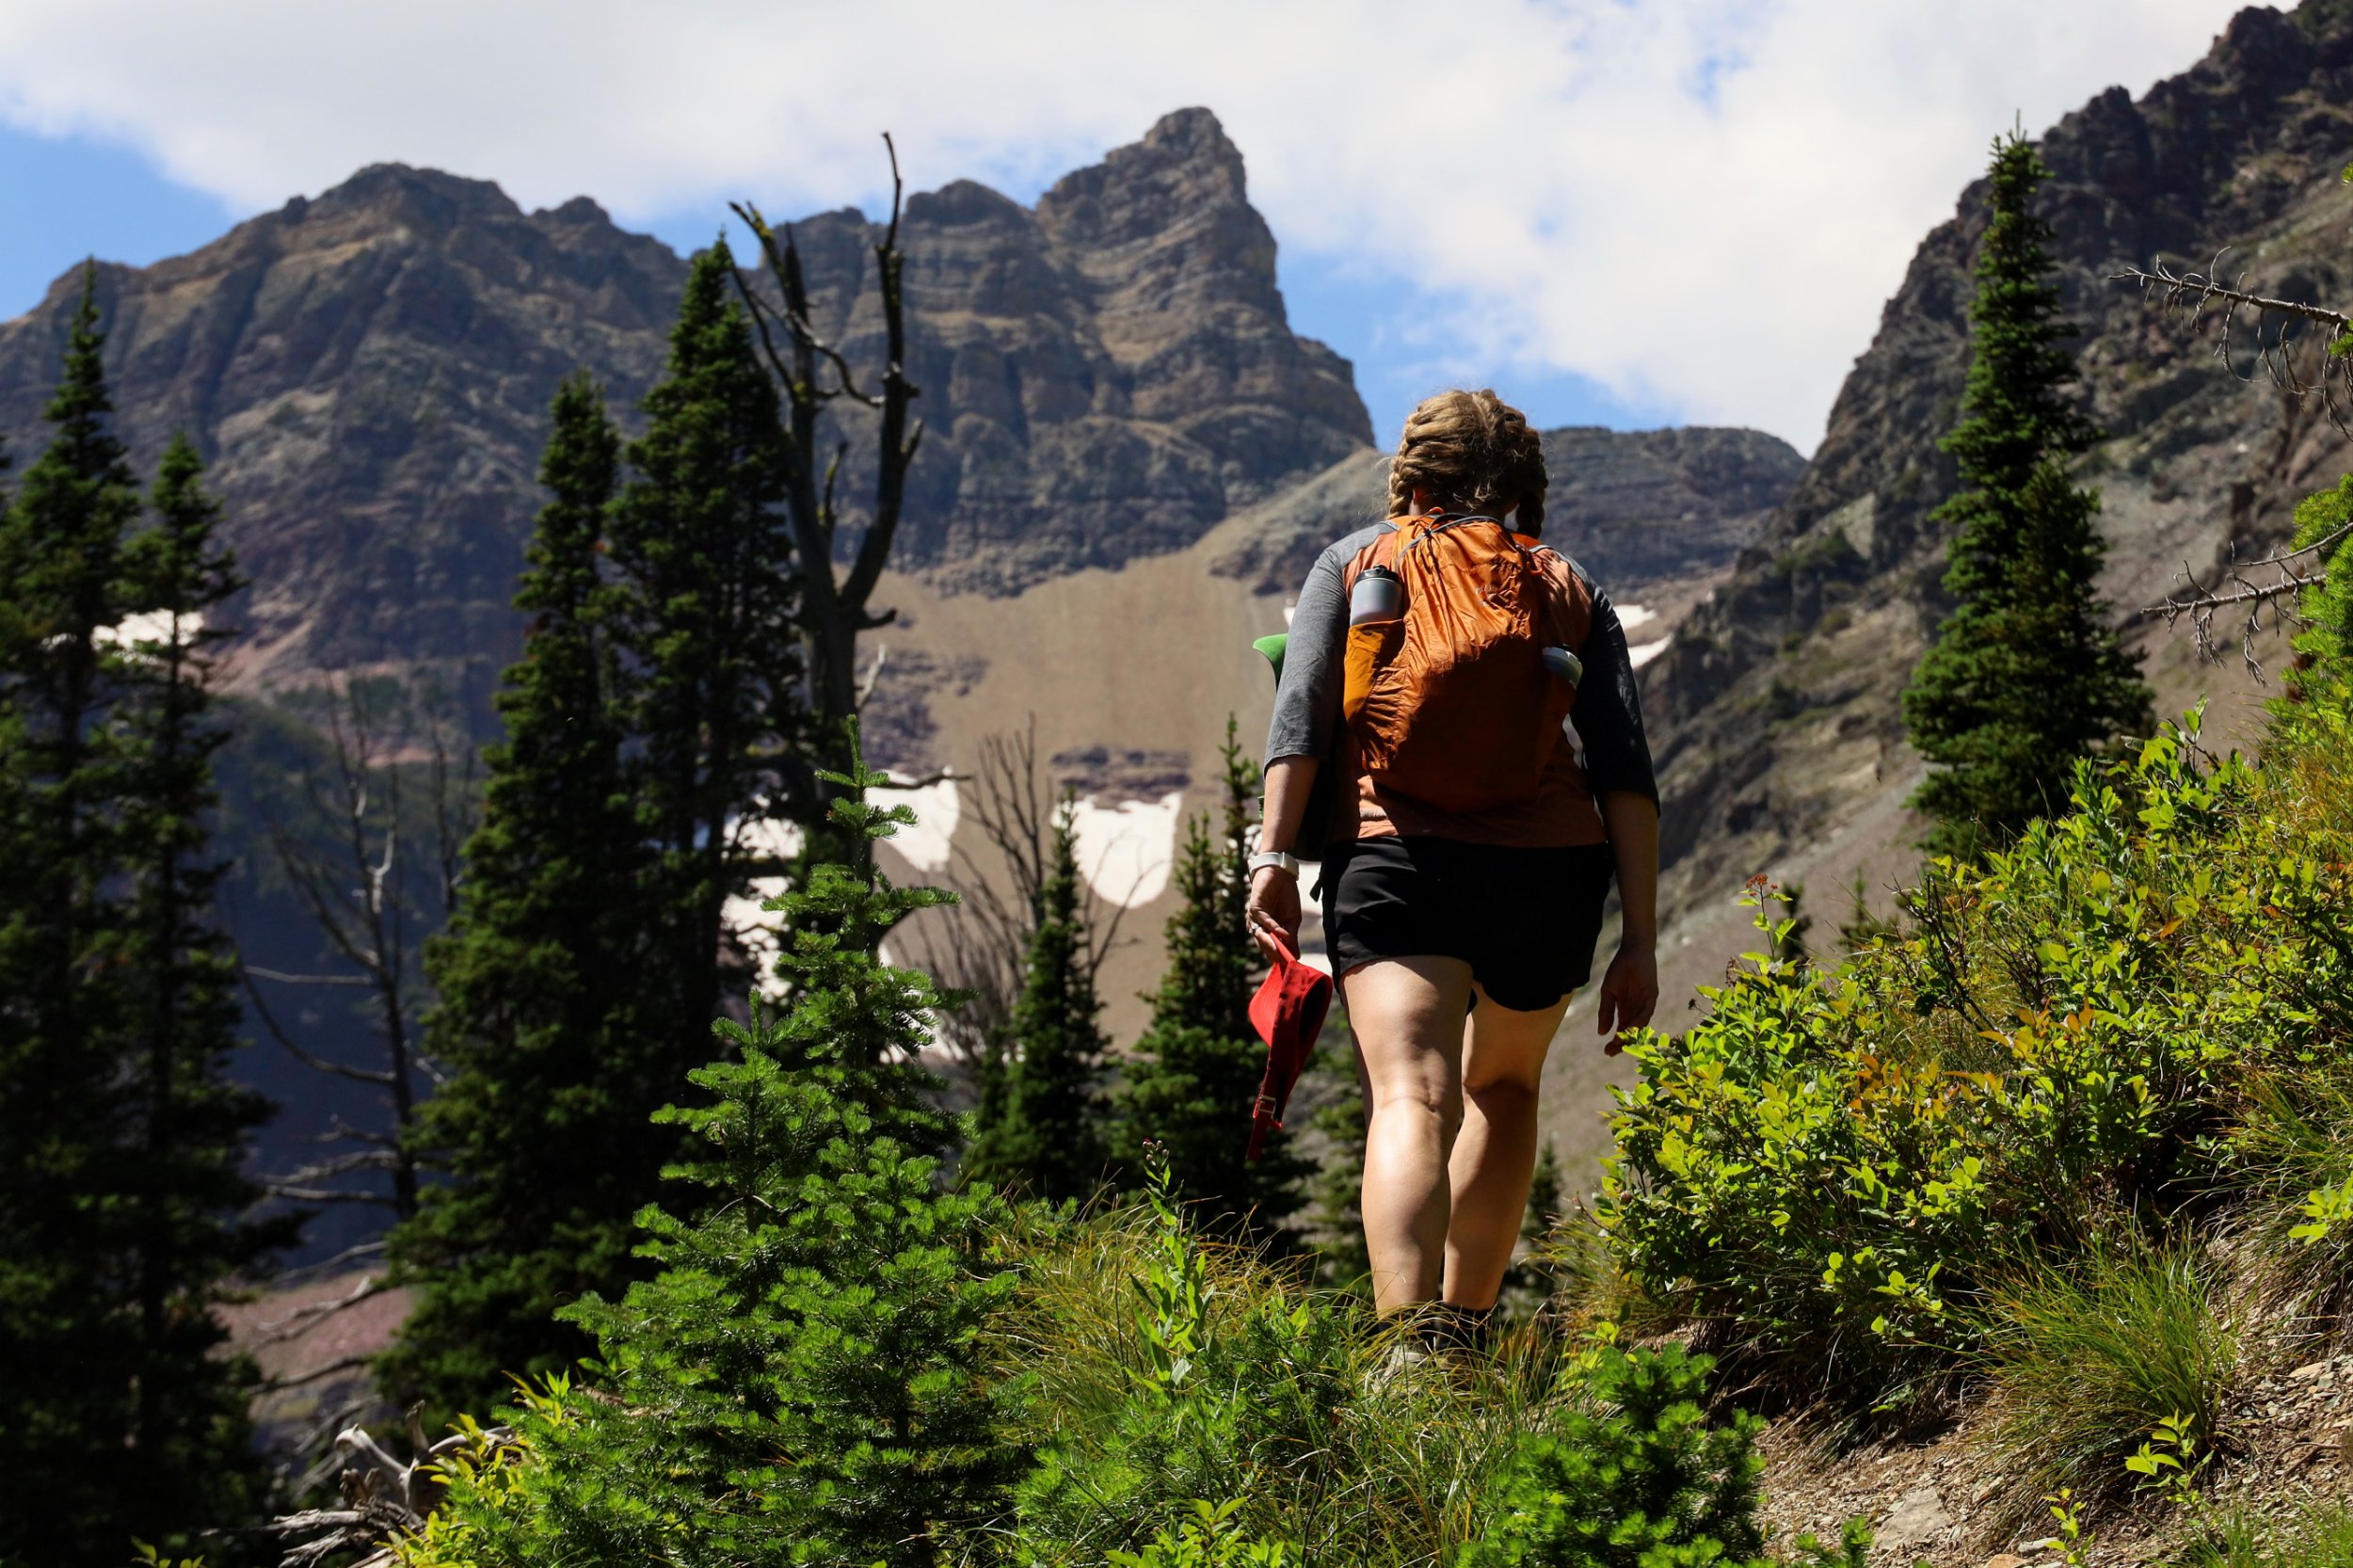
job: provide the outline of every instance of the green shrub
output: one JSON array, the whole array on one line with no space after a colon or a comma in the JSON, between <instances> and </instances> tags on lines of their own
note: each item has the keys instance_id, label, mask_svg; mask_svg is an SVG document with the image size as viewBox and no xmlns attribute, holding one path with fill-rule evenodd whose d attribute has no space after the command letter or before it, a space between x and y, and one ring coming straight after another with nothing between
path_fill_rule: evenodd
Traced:
<instances>
[{"instance_id":1,"label":"green shrub","mask_svg":"<svg viewBox=\"0 0 2353 1568\"><path fill-rule=\"evenodd\" d=\"M1984 1315L1967 1310L2016 1256L2070 1257L2128 1217L2156 1224L2212 1191L2228 1168L2227 1131L2249 1072L2309 1062L2342 1048L2353 1012L2353 926L2345 825L2290 776L2202 756L2194 717L2123 763L2079 772L2073 811L2036 825L1981 870L1938 861L1906 902L1906 929L1828 971L1756 955L1688 1034L1637 1046L1641 1080L1619 1096L1618 1144L1599 1213L1627 1271L1767 1376L1873 1402L1899 1400L1950 1375L1976 1346Z\"/></svg>"},{"instance_id":2,"label":"green shrub","mask_svg":"<svg viewBox=\"0 0 2353 1568\"><path fill-rule=\"evenodd\" d=\"M1981 1359L1991 1382L1990 1417L1981 1439L1997 1469L2011 1478L2008 1495L2028 1496L2068 1488L2091 1501L2117 1497L2132 1487L2126 1461L2162 1424L2171 1427L2194 1464L2223 1436L2227 1400L2239 1365L2237 1328L2213 1306L2210 1282L2185 1249L2156 1252L2099 1249L2065 1266L2039 1260L1991 1290Z\"/></svg>"},{"instance_id":3,"label":"green shrub","mask_svg":"<svg viewBox=\"0 0 2353 1568\"><path fill-rule=\"evenodd\" d=\"M1295 1560L1289 1546L1282 1542L1253 1541L1230 1522L1239 1499L1214 1506L1200 1500L1193 1504L1194 1515L1174 1531L1162 1529L1141 1553L1113 1550L1108 1556L1114 1568L1283 1568Z\"/></svg>"},{"instance_id":4,"label":"green shrub","mask_svg":"<svg viewBox=\"0 0 2353 1568\"><path fill-rule=\"evenodd\" d=\"M1607 1345L1590 1355L1582 1379L1589 1408L1573 1408L1556 1428L1521 1436L1485 1499L1492 1526L1459 1560L1467 1568L1769 1568L1757 1510L1757 1480L1765 1466L1753 1445L1765 1423L1745 1412L1709 1425L1702 1405L1710 1361L1671 1344L1665 1350L1625 1352ZM1840 1553L1829 1553L1808 1539L1799 1549L1816 1560L1861 1568L1870 1536L1857 1525L1850 1526Z\"/></svg>"},{"instance_id":5,"label":"green shrub","mask_svg":"<svg viewBox=\"0 0 2353 1568\"><path fill-rule=\"evenodd\" d=\"M1296 1289L1244 1251L1207 1243L1192 1233L1175 1202L1166 1160L1154 1159L1145 1206L1072 1224L1032 1209L1006 1250L1024 1258L1027 1289L998 1347L1005 1367L1036 1369L1039 1465L1016 1497L1021 1560L1088 1561L1108 1550L1143 1547L1160 1530L1180 1542L1197 1498L1243 1495L1257 1504L1237 1527L1274 1535L1328 1459L1328 1437L1357 1380L1345 1302Z\"/></svg>"},{"instance_id":6,"label":"green shrub","mask_svg":"<svg viewBox=\"0 0 2353 1568\"><path fill-rule=\"evenodd\" d=\"M1024 1384L984 1365L981 1336L1016 1288L1013 1272L987 1253L1002 1212L992 1194L939 1191L936 1152L952 1130L919 1062L922 1019L940 1000L923 976L881 963L878 943L900 919L945 895L890 887L867 856L860 870L821 864L784 900L791 943L777 965L792 1004L721 1029L740 1053L690 1075L714 1104L662 1113L692 1133L694 1156L669 1174L689 1185L694 1206L638 1216L659 1272L613 1304L592 1296L565 1312L597 1336L594 1387L555 1381L515 1414L524 1451L455 1464L443 1514L408 1560L424 1564L728 1567L749 1561L931 1567L966 1533L1000 1517L1030 1456L1016 1437ZM883 839L912 813L866 806L855 792L833 808L843 832ZM882 781L862 771L840 781L861 792Z\"/></svg>"}]
</instances>

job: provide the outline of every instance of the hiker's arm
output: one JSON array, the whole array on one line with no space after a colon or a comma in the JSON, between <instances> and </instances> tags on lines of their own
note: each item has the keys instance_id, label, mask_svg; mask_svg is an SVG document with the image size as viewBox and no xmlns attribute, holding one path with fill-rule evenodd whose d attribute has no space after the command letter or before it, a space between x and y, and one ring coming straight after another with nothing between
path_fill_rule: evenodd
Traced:
<instances>
[{"instance_id":1,"label":"hiker's arm","mask_svg":"<svg viewBox=\"0 0 2353 1568\"><path fill-rule=\"evenodd\" d=\"M1657 790L1640 706L1639 684L1619 616L1607 593L1593 585L1593 622L1581 655L1586 668L1570 713L1578 736L1583 743L1588 786L1597 801L1609 792L1623 791L1644 794L1656 805Z\"/></svg>"},{"instance_id":2,"label":"hiker's arm","mask_svg":"<svg viewBox=\"0 0 2353 1568\"><path fill-rule=\"evenodd\" d=\"M1353 551L1342 552L1343 542L1323 552L1308 572L1289 618L1288 639L1263 759L1272 788L1273 770L1286 758L1321 760L1329 754L1334 730L1339 716L1347 616L1346 595L1343 590L1344 567ZM1288 840L1278 847L1289 850L1296 846Z\"/></svg>"},{"instance_id":3,"label":"hiker's arm","mask_svg":"<svg viewBox=\"0 0 2353 1568\"><path fill-rule=\"evenodd\" d=\"M1604 591L1593 587L1593 617L1584 653L1586 671L1571 713L1584 745L1587 778L1613 848L1621 912L1621 944L1605 975L1595 1012L1598 1031L1609 1037L1608 1053L1618 1053L1624 1032L1647 1025L1655 1012L1658 992L1656 952L1659 807L1656 778L1641 712L1638 683L1619 616Z\"/></svg>"},{"instance_id":4,"label":"hiker's arm","mask_svg":"<svg viewBox=\"0 0 2353 1568\"><path fill-rule=\"evenodd\" d=\"M1646 1026L1654 1014L1658 995L1656 949L1658 863L1658 806L1651 795L1635 791L1614 790L1601 793L1597 800L1613 852L1621 910L1621 935L1618 952L1609 967L1597 1000L1597 1032L1611 1036L1606 1052L1615 1055L1622 1047L1622 1032Z\"/></svg>"},{"instance_id":5,"label":"hiker's arm","mask_svg":"<svg viewBox=\"0 0 2353 1568\"><path fill-rule=\"evenodd\" d=\"M1266 770L1264 812L1257 843L1259 851L1289 851L1295 848L1297 836L1318 769L1317 758L1291 755L1275 760ZM1271 962L1278 952L1271 933L1279 930L1289 938L1295 952L1302 916L1298 876L1269 866L1253 874L1246 914L1254 939Z\"/></svg>"},{"instance_id":6,"label":"hiker's arm","mask_svg":"<svg viewBox=\"0 0 2353 1568\"><path fill-rule=\"evenodd\" d=\"M1299 832L1321 759L1328 753L1340 704L1341 659L1347 614L1342 568L1353 549L1346 539L1322 552L1309 572L1290 617L1289 634L1265 754L1265 798L1257 849L1297 853ZM1270 867L1252 875L1247 917L1254 938L1271 961L1277 952L1271 932L1280 930L1295 944L1302 916L1297 877Z\"/></svg>"}]
</instances>

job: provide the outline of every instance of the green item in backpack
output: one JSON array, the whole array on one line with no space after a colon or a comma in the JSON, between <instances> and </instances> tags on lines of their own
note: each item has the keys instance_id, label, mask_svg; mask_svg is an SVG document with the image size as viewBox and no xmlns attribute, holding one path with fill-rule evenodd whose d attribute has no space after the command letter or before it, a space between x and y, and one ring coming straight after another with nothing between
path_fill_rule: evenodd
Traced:
<instances>
[{"instance_id":1,"label":"green item in backpack","mask_svg":"<svg viewBox=\"0 0 2353 1568\"><path fill-rule=\"evenodd\" d=\"M1266 635L1255 640L1252 646L1269 661L1279 687L1288 640L1288 632Z\"/></svg>"}]
</instances>

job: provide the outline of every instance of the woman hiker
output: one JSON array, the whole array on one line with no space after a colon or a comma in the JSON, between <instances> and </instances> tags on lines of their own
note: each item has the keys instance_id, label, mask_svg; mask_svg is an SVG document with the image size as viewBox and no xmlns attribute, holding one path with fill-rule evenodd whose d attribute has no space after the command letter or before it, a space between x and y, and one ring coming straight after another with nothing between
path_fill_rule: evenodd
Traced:
<instances>
[{"instance_id":1,"label":"woman hiker","mask_svg":"<svg viewBox=\"0 0 2353 1568\"><path fill-rule=\"evenodd\" d=\"M1546 1052L1574 991L1587 983L1613 872L1620 894L1622 935L1597 1000L1601 1034L1644 1026L1657 1001L1657 794L1623 628L1608 599L1573 561L1537 543L1548 483L1537 434L1490 390L1432 396L1409 415L1390 471L1390 519L1328 547L1309 572L1292 618L1266 754L1266 799L1248 905L1255 938L1269 956L1296 940L1302 912L1296 856L1318 858L1327 950L1354 1035L1369 1114L1361 1204L1377 1307L1385 1316L1447 1303L1434 1324L1442 1337L1473 1338L1496 1302L1527 1204L1537 1144L1536 1099Z\"/></svg>"}]
</instances>

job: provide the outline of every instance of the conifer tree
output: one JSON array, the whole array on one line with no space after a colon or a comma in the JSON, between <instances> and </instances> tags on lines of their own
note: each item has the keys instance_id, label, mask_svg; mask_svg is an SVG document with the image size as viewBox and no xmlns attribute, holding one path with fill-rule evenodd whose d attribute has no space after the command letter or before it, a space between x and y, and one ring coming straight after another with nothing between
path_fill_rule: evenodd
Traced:
<instances>
[{"instance_id":1,"label":"conifer tree","mask_svg":"<svg viewBox=\"0 0 2353 1568\"><path fill-rule=\"evenodd\" d=\"M1040 894L1039 919L1026 955L1023 989L1007 1027L1003 1048L992 1070L1002 1076L990 1096L995 1113L980 1123L965 1167L971 1178L1053 1202L1092 1197L1105 1179L1110 1154L1104 1128L1109 1114L1102 1083L1107 1043L1097 1021L1101 1007L1090 972L1076 854L1075 804L1066 796L1056 817L1048 875Z\"/></svg>"},{"instance_id":2,"label":"conifer tree","mask_svg":"<svg viewBox=\"0 0 2353 1568\"><path fill-rule=\"evenodd\" d=\"M434 1126L448 1142L453 1188L399 1247L429 1285L419 1317L386 1368L401 1392L449 1406L495 1397L506 1373L564 1363L586 1343L550 1313L587 1287L616 1295L646 1269L631 1256L632 1215L658 1195L658 1175L678 1139L647 1119L683 1094L689 1072L709 1059L711 1021L743 993L747 969L724 911L759 872L781 870L760 850L757 834L803 739L794 634L795 561L782 510L783 442L775 387L757 360L723 241L691 267L664 378L646 398L647 433L626 448L628 473L616 489L611 433L585 385L566 389L545 477L554 494L524 594L539 631L507 694L511 738L499 764L479 845L469 851L470 898L480 903L437 952L437 975L449 989L431 1028L467 1067Z\"/></svg>"},{"instance_id":3,"label":"conifer tree","mask_svg":"<svg viewBox=\"0 0 2353 1568\"><path fill-rule=\"evenodd\" d=\"M796 568L783 502L786 448L774 384L756 358L746 319L731 296L732 261L724 239L696 258L687 280L664 379L646 398L648 430L627 449L631 474L612 508L608 535L616 582L612 618L627 690L621 716L630 740L622 780L653 856L642 922L650 942L638 981L641 1004L671 1032L666 1084L646 1112L674 1096L685 1072L708 1059L708 1028L727 999L741 995L746 969L722 915L728 898L742 894L760 862L754 831L783 808L774 799L777 774L806 743L795 627Z\"/></svg>"},{"instance_id":4,"label":"conifer tree","mask_svg":"<svg viewBox=\"0 0 2353 1568\"><path fill-rule=\"evenodd\" d=\"M213 761L229 734L212 716L215 648L232 633L207 620L242 584L215 535L220 507L201 488L202 459L184 436L176 436L162 456L152 493L152 523L131 538L123 562L138 633L111 661L123 686L125 852L131 950L123 972L134 1008L127 1021L136 1105L138 1354L133 1434L150 1519L173 1522L230 1520L257 1497L255 1471L238 1461L246 1450L251 1368L218 1356L227 1335L211 1309L225 1281L295 1237L296 1216L261 1225L239 1218L261 1194L243 1171L250 1135L269 1115L267 1100L226 1079L242 1016L234 952L216 915L216 892L228 865L211 855L218 800Z\"/></svg>"},{"instance_id":5,"label":"conifer tree","mask_svg":"<svg viewBox=\"0 0 2353 1568\"><path fill-rule=\"evenodd\" d=\"M677 1137L648 1119L677 1089L661 1021L637 1003L647 972L637 918L647 857L621 781L623 743L616 663L599 564L608 506L617 488L620 440L593 381L581 373L558 391L539 476L551 498L538 516L515 604L530 616L524 649L496 699L506 739L488 750L482 823L464 849L465 900L426 960L439 1000L426 1023L427 1040L448 1080L424 1108L424 1139L450 1174L392 1238L392 1261L422 1288L398 1347L380 1369L388 1384L440 1412L486 1406L506 1390L505 1374L536 1374L566 1367L590 1348L584 1334L553 1319L555 1308L592 1288L617 1291L633 1273L632 1216L654 1192Z\"/></svg>"},{"instance_id":6,"label":"conifer tree","mask_svg":"<svg viewBox=\"0 0 2353 1568\"><path fill-rule=\"evenodd\" d=\"M2150 699L2095 591L2105 547L2094 525L2099 495L2072 482L2068 464L2095 441L2099 432L2064 394L2076 375L2072 355L2059 344L2078 329L2063 319L2047 247L2052 231L2030 211L2034 192L2049 175L2030 142L2015 132L1994 143L1991 174L1991 218L1977 265L1977 290L1971 311L1975 354L1963 400L1964 419L1944 444L1956 458L1962 488L1936 516L1954 530L1945 586L1958 602L1905 694L1905 714L1913 743L1934 766L1913 803L1937 820L1929 847L1961 856L2010 839L2031 820L2065 806L2073 764L2116 736L2147 725Z\"/></svg>"},{"instance_id":7,"label":"conifer tree","mask_svg":"<svg viewBox=\"0 0 2353 1568\"><path fill-rule=\"evenodd\" d=\"M474 1532L479 1560L604 1565L805 1562L920 1568L942 1561L953 1534L999 1515L1029 1456L1006 1435L1017 1419L1017 1390L989 1382L978 1336L1013 1290L1014 1275L986 1256L1000 1204L984 1190L944 1191L936 1175L954 1125L932 1100L938 1084L920 1064L924 1018L941 1004L925 976L882 963L877 945L897 921L948 895L892 887L866 854L857 867L817 865L801 889L778 902L790 943L777 967L792 1000L782 1012L756 1005L751 1028L722 1024L736 1053L692 1074L712 1103L661 1114L689 1131L692 1152L674 1174L699 1189L695 1208L648 1210L646 1246L662 1271L616 1303L593 1298L566 1312L599 1337L596 1394L562 1387L525 1412L523 1430L540 1462L513 1472L523 1492L459 1487L449 1507ZM874 808L862 794L884 780L863 769L836 777L838 826L870 842L914 820L910 809Z\"/></svg>"},{"instance_id":8,"label":"conifer tree","mask_svg":"<svg viewBox=\"0 0 2353 1568\"><path fill-rule=\"evenodd\" d=\"M227 1275L270 1240L236 1220L252 1192L240 1177L245 1135L264 1108L220 1080L236 1016L222 942L207 919L217 866L205 857L216 731L206 721L207 641L197 619L233 585L191 448L176 442L153 496L161 520L135 537L141 508L135 476L109 425L93 267L70 328L63 377L44 413L53 432L0 528L0 1561L119 1563L135 1534L164 1543L240 1517L255 1500L260 1479L244 1436L248 1368L215 1354L223 1336L211 1313Z\"/></svg>"},{"instance_id":9,"label":"conifer tree","mask_svg":"<svg viewBox=\"0 0 2353 1568\"><path fill-rule=\"evenodd\" d=\"M1230 715L1223 753L1224 819L1214 836L1206 814L1190 820L1174 877L1180 903L1166 927L1166 970L1153 1003L1153 1015L1118 1087L1120 1160L1141 1172L1145 1139L1165 1150L1173 1186L1186 1202L1199 1206L1210 1225L1237 1226L1246 1216L1258 1235L1271 1235L1303 1200L1297 1184L1307 1170L1284 1134L1272 1134L1258 1161L1246 1160L1251 1109L1264 1069L1265 1050L1247 1016L1260 965L1246 919L1252 806L1258 791L1257 773L1238 744L1235 721Z\"/></svg>"}]
</instances>

